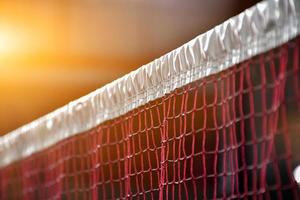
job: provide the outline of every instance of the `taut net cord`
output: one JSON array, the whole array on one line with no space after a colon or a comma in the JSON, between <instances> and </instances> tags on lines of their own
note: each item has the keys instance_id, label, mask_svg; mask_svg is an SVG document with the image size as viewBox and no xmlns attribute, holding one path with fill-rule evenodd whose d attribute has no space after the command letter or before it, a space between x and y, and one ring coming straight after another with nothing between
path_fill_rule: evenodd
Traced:
<instances>
[{"instance_id":1,"label":"taut net cord","mask_svg":"<svg viewBox=\"0 0 300 200\"><path fill-rule=\"evenodd\" d=\"M299 68L300 40L298 33L268 50L256 54L216 72L189 82L169 91L165 87L167 93L140 105L119 116L105 120L95 126L64 138L27 155L26 152L32 152L31 146L20 147L20 141L15 147L21 153L13 157L5 156L9 150L14 148L14 139L22 140L35 126L29 126L11 134L13 139L2 138L0 153L3 157L0 170L0 199L228 199L299 199L299 189L293 173L296 158L291 154L298 147L293 140L300 135L300 72ZM192 73L183 78L190 79ZM48 121L45 126L53 127ZM264 2L260 5L270 5Z\"/></svg>"}]
</instances>

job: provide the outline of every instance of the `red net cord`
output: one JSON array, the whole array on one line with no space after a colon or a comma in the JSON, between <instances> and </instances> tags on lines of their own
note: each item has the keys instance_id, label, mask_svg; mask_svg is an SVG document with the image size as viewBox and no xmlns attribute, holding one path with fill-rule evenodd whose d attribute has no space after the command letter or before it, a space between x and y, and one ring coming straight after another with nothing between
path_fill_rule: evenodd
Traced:
<instances>
[{"instance_id":1,"label":"red net cord","mask_svg":"<svg viewBox=\"0 0 300 200\"><path fill-rule=\"evenodd\" d=\"M277 48L248 60L219 73L199 80L189 84L115 119L103 123L89 131L64 140L49 148L0 169L0 199L223 199L227 198L236 199L299 199L299 189L291 171L300 161L299 139L300 125L300 85L299 56L300 38L297 38Z\"/></svg>"}]
</instances>

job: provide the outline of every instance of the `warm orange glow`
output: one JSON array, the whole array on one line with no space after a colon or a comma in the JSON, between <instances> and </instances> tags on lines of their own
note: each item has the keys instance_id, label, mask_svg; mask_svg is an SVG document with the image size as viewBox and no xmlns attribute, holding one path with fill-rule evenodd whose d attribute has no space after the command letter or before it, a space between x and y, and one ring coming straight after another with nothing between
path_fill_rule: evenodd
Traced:
<instances>
[{"instance_id":1,"label":"warm orange glow","mask_svg":"<svg viewBox=\"0 0 300 200\"><path fill-rule=\"evenodd\" d=\"M3 28L0 28L0 55L3 55L12 53L20 48L20 39L12 30L8 30ZM19 46L18 44L19 42Z\"/></svg>"},{"instance_id":2,"label":"warm orange glow","mask_svg":"<svg viewBox=\"0 0 300 200\"><path fill-rule=\"evenodd\" d=\"M111 81L168 52L193 38L198 34L202 33L232 16L243 4L239 0L219 1L214 8L214 3L207 3L203 0L198 1L194 0L188 5L179 1L175 3L155 1L131 1L127 2L119 0L105 1L88 0L84 1L58 0L30 0L24 1L0 0L0 135L20 126L67 103L98 88L102 85ZM218 10L217 16L213 10ZM242 1L247 3L252 0Z\"/></svg>"}]
</instances>

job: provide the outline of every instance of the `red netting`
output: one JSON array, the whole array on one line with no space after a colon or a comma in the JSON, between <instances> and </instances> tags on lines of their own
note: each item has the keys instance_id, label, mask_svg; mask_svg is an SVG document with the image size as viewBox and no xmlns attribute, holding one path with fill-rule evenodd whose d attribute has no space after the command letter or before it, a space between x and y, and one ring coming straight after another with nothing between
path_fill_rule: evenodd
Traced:
<instances>
[{"instance_id":1,"label":"red netting","mask_svg":"<svg viewBox=\"0 0 300 200\"><path fill-rule=\"evenodd\" d=\"M298 187L292 175L292 169L297 162L299 150L295 147L295 159L291 157L294 143L297 139L300 128L298 124L300 119L300 86L299 57L300 37L264 54L255 57L218 74L204 78L178 89L173 92L113 120L108 121L89 131L63 141L45 150L25 159L12 164L0 170L0 199L114 199L118 198L141 199L205 199L228 198L269 199L299 199Z\"/></svg>"}]
</instances>

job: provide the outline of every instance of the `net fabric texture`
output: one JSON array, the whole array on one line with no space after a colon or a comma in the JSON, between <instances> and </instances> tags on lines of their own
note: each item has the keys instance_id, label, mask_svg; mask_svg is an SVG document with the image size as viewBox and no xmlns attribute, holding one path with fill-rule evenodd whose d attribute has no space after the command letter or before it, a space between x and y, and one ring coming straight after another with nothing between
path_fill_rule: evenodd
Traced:
<instances>
[{"instance_id":1,"label":"net fabric texture","mask_svg":"<svg viewBox=\"0 0 300 200\"><path fill-rule=\"evenodd\" d=\"M47 149L0 169L0 199L145 199L220 199L225 198L272 199L299 199L298 187L292 175L292 145L291 136L300 131L295 125L300 118L300 84L299 57L300 39L299 37L275 49L247 60L226 70L191 83L113 120L107 121L88 131L62 141Z\"/></svg>"}]
</instances>

